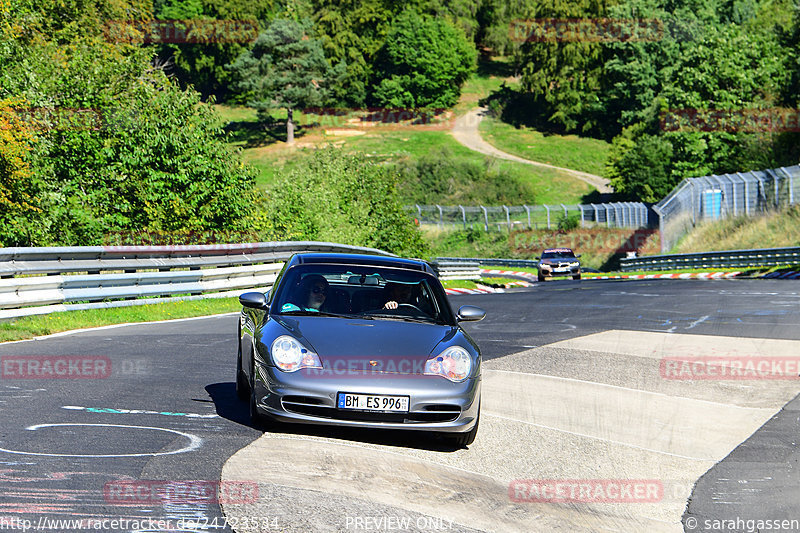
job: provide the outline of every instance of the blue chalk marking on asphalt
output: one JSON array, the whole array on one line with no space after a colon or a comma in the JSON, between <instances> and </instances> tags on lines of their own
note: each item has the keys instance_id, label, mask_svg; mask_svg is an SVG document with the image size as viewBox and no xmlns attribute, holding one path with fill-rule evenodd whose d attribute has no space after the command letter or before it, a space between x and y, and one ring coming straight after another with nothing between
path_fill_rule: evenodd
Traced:
<instances>
[{"instance_id":1,"label":"blue chalk marking on asphalt","mask_svg":"<svg viewBox=\"0 0 800 533\"><path fill-rule=\"evenodd\" d=\"M206 419L219 417L217 413L209 414L186 413L162 411L142 410L117 409L75 406L62 406L62 409L73 410L79 410L93 413L108 414L143 414L152 415L175 416L191 418L199 418Z\"/></svg>"}]
</instances>

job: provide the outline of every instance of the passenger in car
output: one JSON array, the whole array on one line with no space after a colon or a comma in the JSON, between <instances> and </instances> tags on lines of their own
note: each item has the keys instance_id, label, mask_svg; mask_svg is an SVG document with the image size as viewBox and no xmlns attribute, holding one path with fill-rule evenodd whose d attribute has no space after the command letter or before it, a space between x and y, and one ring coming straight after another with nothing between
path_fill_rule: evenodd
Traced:
<instances>
[{"instance_id":1,"label":"passenger in car","mask_svg":"<svg viewBox=\"0 0 800 533\"><path fill-rule=\"evenodd\" d=\"M294 298L299 303L285 303L280 310L287 311L303 310L310 311L320 311L321 307L324 305L329 287L329 284L325 277L317 274L312 274L305 277L300 283Z\"/></svg>"}]
</instances>

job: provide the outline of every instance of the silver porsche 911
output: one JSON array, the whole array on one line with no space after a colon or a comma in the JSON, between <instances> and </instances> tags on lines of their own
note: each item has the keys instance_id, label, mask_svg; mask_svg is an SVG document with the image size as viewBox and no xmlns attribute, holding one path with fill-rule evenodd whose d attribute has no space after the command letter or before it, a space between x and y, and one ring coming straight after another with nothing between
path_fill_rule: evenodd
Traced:
<instances>
[{"instance_id":1,"label":"silver porsche 911","mask_svg":"<svg viewBox=\"0 0 800 533\"><path fill-rule=\"evenodd\" d=\"M243 307L240 319L236 388L239 397L250 402L250 417L261 426L272 420L342 426L439 431L459 445L470 445L474 440L478 429L481 382L481 358L479 348L458 323L482 319L486 312L474 306L462 306L454 316L443 288L431 267L424 261L366 255L299 253L286 263L270 292L248 292L239 296Z\"/></svg>"}]
</instances>

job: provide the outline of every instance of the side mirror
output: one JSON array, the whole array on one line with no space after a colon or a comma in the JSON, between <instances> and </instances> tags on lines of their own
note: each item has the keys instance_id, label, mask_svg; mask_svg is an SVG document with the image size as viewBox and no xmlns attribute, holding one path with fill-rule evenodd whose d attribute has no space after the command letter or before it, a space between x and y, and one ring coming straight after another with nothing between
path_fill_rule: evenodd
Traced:
<instances>
[{"instance_id":1,"label":"side mirror","mask_svg":"<svg viewBox=\"0 0 800 533\"><path fill-rule=\"evenodd\" d=\"M486 317L486 311L482 309L475 306L468 305L464 305L459 308L457 316L457 321L479 321Z\"/></svg>"},{"instance_id":2,"label":"side mirror","mask_svg":"<svg viewBox=\"0 0 800 533\"><path fill-rule=\"evenodd\" d=\"M537 256L533 258L536 260L540 260L540 258L541 257Z\"/></svg>"},{"instance_id":3,"label":"side mirror","mask_svg":"<svg viewBox=\"0 0 800 533\"><path fill-rule=\"evenodd\" d=\"M578 254L574 257L579 258L581 257L581 254Z\"/></svg>"},{"instance_id":4,"label":"side mirror","mask_svg":"<svg viewBox=\"0 0 800 533\"><path fill-rule=\"evenodd\" d=\"M240 295L239 300L240 304L245 307L257 309L265 309L267 305L267 299L264 293L258 292L248 292Z\"/></svg>"}]
</instances>

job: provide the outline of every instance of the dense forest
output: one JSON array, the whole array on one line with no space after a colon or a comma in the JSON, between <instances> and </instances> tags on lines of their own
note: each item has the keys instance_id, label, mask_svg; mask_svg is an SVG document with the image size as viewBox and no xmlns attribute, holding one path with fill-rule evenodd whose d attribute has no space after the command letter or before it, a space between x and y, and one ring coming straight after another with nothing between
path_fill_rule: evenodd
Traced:
<instances>
[{"instance_id":1,"label":"dense forest","mask_svg":"<svg viewBox=\"0 0 800 533\"><path fill-rule=\"evenodd\" d=\"M0 0L0 241L1 245L98 244L109 231L256 231L264 239L331 237L335 220L371 229L339 240L417 254L421 244L411 223L400 219L393 194L402 173L373 168L366 161L328 154L309 162L282 191L266 195L253 187L253 173L227 145L221 122L208 103L221 102L253 106L266 116L277 107L291 111L318 106L355 108L372 107L440 109L454 106L479 57L505 56L520 83L493 92L484 102L501 120L551 133L576 133L614 142L605 171L619 195L656 202L684 177L796 164L800 155L797 110L800 93L800 12L791 0L354 0ZM334 188L341 196L330 216L304 213L302 206L318 210L330 204L300 196L299 178L314 181L323 171L342 176ZM385 197L373 204L346 192L347 181L346 168L357 168ZM548 23L589 19L597 22L589 33L548 33Z\"/></svg>"}]
</instances>

